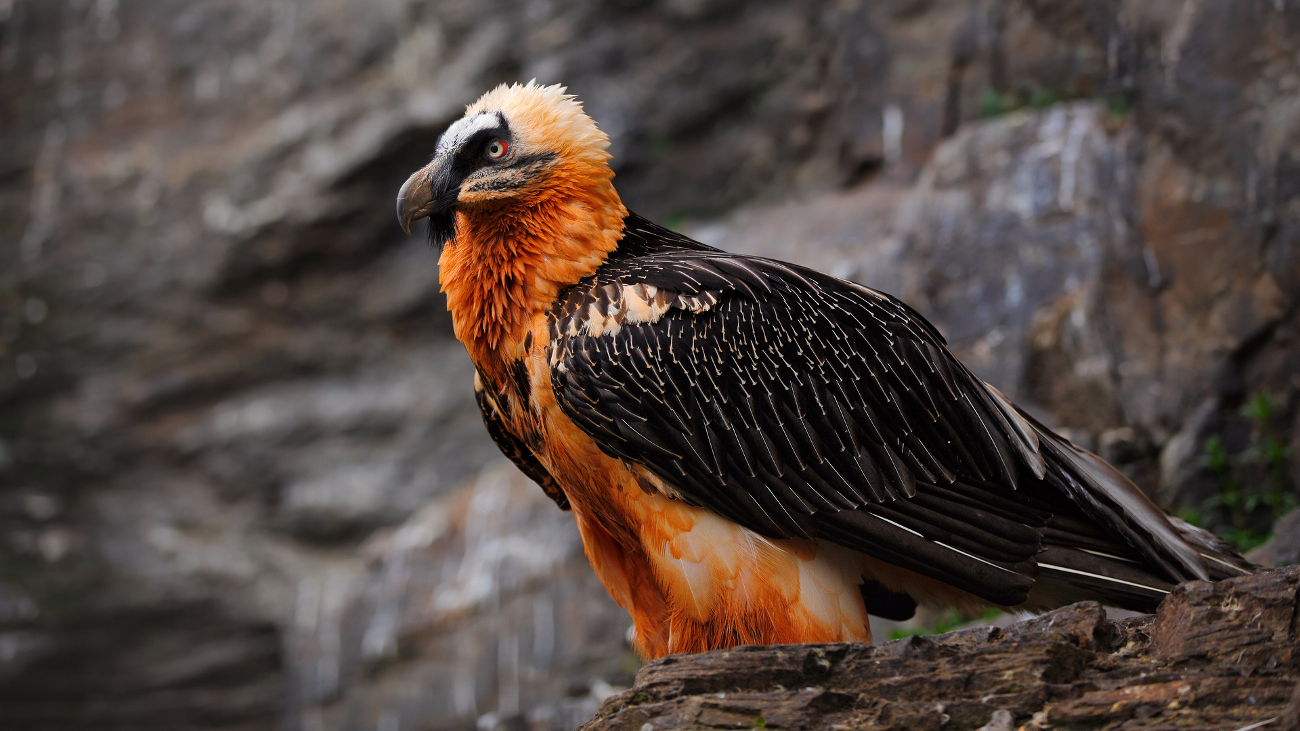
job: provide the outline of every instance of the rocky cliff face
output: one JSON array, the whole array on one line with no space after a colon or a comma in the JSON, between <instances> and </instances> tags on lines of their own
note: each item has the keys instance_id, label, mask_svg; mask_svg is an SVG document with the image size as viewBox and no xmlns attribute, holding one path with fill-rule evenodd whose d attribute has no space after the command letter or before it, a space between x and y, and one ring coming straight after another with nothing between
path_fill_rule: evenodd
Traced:
<instances>
[{"instance_id":1,"label":"rocky cliff face","mask_svg":"<svg viewBox=\"0 0 1300 731\"><path fill-rule=\"evenodd\" d=\"M533 78L567 83L612 137L619 187L631 208L723 247L800 261L901 295L942 327L960 356L994 384L1126 469L1170 507L1200 509L1227 490L1292 490L1300 468L1300 313L1300 10L1291 2L1156 3L1108 1L602 2L15 0L0 3L0 563L0 725L27 728L364 728L571 727L636 669L622 641L627 622L586 569L570 519L498 464L469 395L469 364L451 334L437 289L436 255L396 230L392 196L464 104L495 83ZM1267 514L1212 509L1204 517L1222 527L1267 529ZM1261 393L1272 408L1241 413Z\"/></svg>"}]
</instances>

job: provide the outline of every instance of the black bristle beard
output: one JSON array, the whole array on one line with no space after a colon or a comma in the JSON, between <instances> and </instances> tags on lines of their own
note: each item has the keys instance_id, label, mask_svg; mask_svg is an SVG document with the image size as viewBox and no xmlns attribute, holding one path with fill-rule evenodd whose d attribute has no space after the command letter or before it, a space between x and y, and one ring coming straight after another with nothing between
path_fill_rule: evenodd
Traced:
<instances>
[{"instance_id":1,"label":"black bristle beard","mask_svg":"<svg viewBox=\"0 0 1300 731\"><path fill-rule=\"evenodd\" d=\"M455 237L456 231L456 213L454 209L450 208L436 214L429 216L428 234L430 244L441 251L445 244L452 241Z\"/></svg>"}]
</instances>

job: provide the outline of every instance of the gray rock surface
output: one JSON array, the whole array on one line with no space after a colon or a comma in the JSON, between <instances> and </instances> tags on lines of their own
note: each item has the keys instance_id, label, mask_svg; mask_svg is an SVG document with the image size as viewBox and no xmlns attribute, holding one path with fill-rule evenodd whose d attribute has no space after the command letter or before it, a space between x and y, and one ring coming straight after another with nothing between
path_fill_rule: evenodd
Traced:
<instances>
[{"instance_id":1,"label":"gray rock surface","mask_svg":"<svg viewBox=\"0 0 1300 731\"><path fill-rule=\"evenodd\" d=\"M1293 510L1276 521L1273 527L1274 533L1271 539L1248 554L1249 559L1263 566L1280 567L1300 564L1300 510Z\"/></svg>"},{"instance_id":2,"label":"gray rock surface","mask_svg":"<svg viewBox=\"0 0 1300 731\"><path fill-rule=\"evenodd\" d=\"M1300 10L1291 2L1176 3L1009 0L847 2L330 0L11 0L0 8L0 728L261 729L568 728L631 675L623 640L626 621L584 566L570 518L486 464L497 458L469 395L470 368L440 303L434 253L395 227L393 193L464 104L499 81L567 82L612 138L619 187L632 208L725 248L795 260L899 294L944 329L957 352L995 385L1114 460L1173 508L1201 508L1225 483L1204 461L1209 437L1222 440L1236 485L1293 490L1300 471L1300 66ZM510 495L480 547L463 532L478 495ZM1275 405L1268 420L1244 417L1240 407L1261 392ZM1272 463L1256 458L1268 438L1283 446ZM433 604L461 591L457 612ZM1231 522L1221 509L1203 516L1221 527ZM1246 517L1266 530L1266 510Z\"/></svg>"},{"instance_id":3,"label":"gray rock surface","mask_svg":"<svg viewBox=\"0 0 1300 731\"><path fill-rule=\"evenodd\" d=\"M379 728L435 722L434 727L525 724L545 728L571 728L587 718L615 688L610 682L626 685L640 662L625 641L630 621L607 597L588 565L572 521L510 463L498 459L464 489L428 503L397 528L377 532L358 548L358 565L300 582L288 642L296 662L293 688L304 711L298 720L305 726Z\"/></svg>"}]
</instances>

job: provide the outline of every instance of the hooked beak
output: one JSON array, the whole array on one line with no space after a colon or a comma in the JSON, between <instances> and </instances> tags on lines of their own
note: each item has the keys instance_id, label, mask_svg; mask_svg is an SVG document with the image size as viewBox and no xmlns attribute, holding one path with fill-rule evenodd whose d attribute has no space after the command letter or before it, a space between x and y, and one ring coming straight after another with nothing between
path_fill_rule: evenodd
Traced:
<instances>
[{"instance_id":1,"label":"hooked beak","mask_svg":"<svg viewBox=\"0 0 1300 731\"><path fill-rule=\"evenodd\" d=\"M410 176L400 189L397 200L397 214L399 223L406 234L410 235L410 225L419 219L438 215L455 204L458 198L460 181L454 179L450 169L450 160L440 156L428 165Z\"/></svg>"}]
</instances>

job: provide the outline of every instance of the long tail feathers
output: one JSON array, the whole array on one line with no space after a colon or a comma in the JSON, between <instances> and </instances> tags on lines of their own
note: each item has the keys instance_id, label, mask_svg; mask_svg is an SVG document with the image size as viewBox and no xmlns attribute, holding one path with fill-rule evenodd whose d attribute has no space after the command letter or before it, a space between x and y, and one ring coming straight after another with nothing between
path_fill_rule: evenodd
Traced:
<instances>
[{"instance_id":1,"label":"long tail feathers","mask_svg":"<svg viewBox=\"0 0 1300 731\"><path fill-rule=\"evenodd\" d=\"M1104 533L1086 529L1076 520L1073 529L1064 522L1049 523L1044 550L1037 557L1045 592L1069 596L1070 600L1090 598L1136 610L1151 611L1178 581L1215 580L1252 573L1256 568L1220 538L1163 512L1125 476L1101 458L1073 445L1017 409L1018 415L1033 426L1047 470L1046 479L1068 492L1096 526L1103 526L1122 542L1104 546Z\"/></svg>"},{"instance_id":2,"label":"long tail feathers","mask_svg":"<svg viewBox=\"0 0 1300 731\"><path fill-rule=\"evenodd\" d=\"M1205 559L1212 580L1219 580L1253 573L1259 568L1243 557L1229 544L1221 538L1206 530L1194 526L1179 518L1170 516L1169 520L1184 539L1188 543Z\"/></svg>"},{"instance_id":3,"label":"long tail feathers","mask_svg":"<svg viewBox=\"0 0 1300 731\"><path fill-rule=\"evenodd\" d=\"M1066 479L1067 487L1077 482L1087 493L1083 505L1113 513L1118 519L1117 529L1136 545L1132 546L1167 571L1177 580L1210 579L1204 558L1176 530L1166 514L1152 503L1132 482L1105 461L1048 431L1040 431L1040 440L1054 465L1067 474L1057 475Z\"/></svg>"},{"instance_id":4,"label":"long tail feathers","mask_svg":"<svg viewBox=\"0 0 1300 731\"><path fill-rule=\"evenodd\" d=\"M1121 557L1090 550L1059 546L1049 546L1037 556L1041 578L1062 586L1056 592L1067 596L1056 598L1056 602L1095 599L1113 605L1140 611L1153 611L1155 607L1173 588L1173 584L1154 575L1139 564Z\"/></svg>"}]
</instances>

